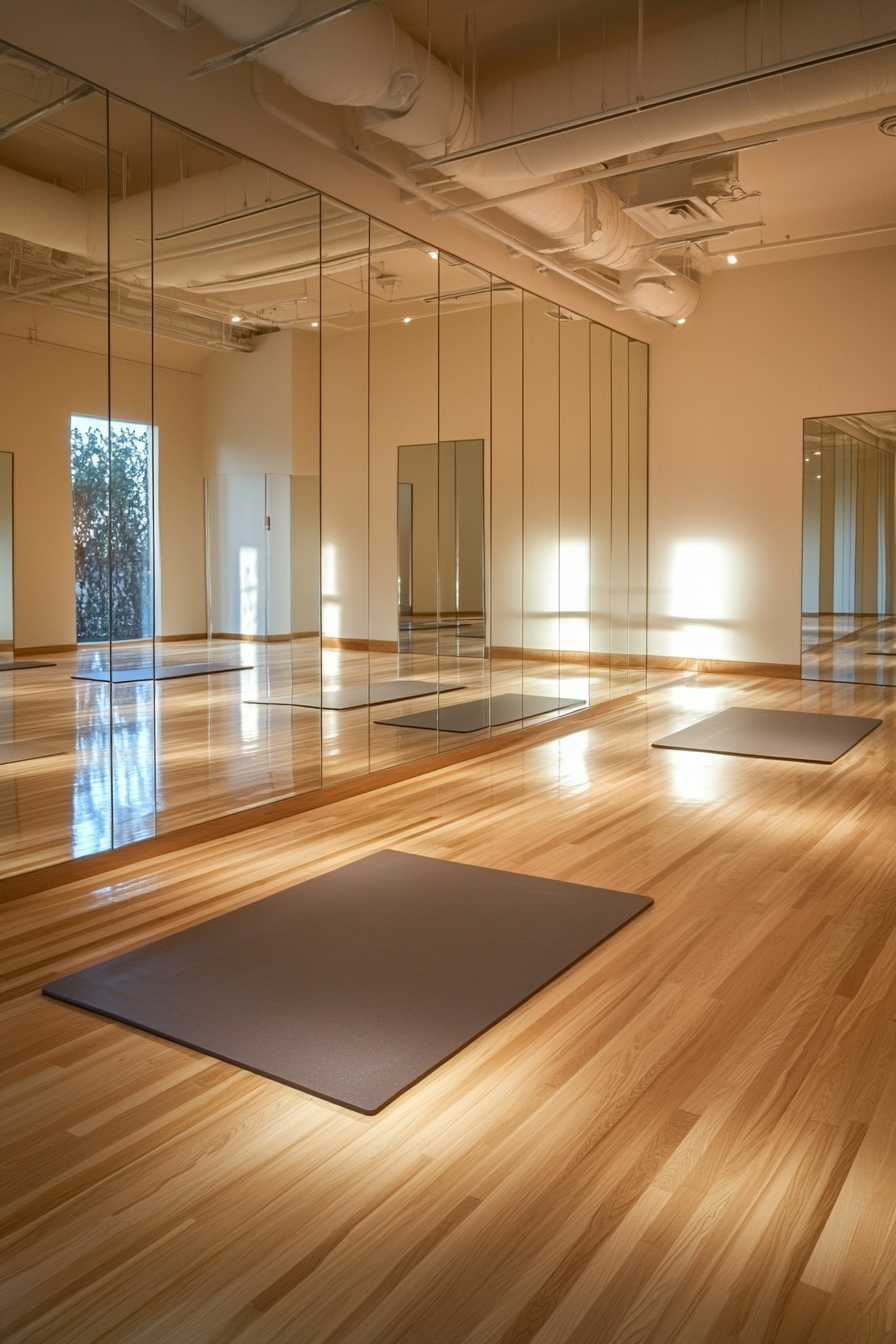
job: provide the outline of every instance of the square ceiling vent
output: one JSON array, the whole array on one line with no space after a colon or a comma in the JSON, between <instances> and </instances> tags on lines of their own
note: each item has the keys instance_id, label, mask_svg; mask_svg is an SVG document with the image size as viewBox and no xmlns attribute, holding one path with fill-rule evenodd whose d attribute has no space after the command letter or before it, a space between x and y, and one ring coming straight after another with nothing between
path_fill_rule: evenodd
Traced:
<instances>
[{"instance_id":1,"label":"square ceiling vent","mask_svg":"<svg viewBox=\"0 0 896 1344\"><path fill-rule=\"evenodd\" d=\"M624 212L657 238L661 238L712 229L724 222L722 216L710 205L699 196L687 196L624 207Z\"/></svg>"}]
</instances>

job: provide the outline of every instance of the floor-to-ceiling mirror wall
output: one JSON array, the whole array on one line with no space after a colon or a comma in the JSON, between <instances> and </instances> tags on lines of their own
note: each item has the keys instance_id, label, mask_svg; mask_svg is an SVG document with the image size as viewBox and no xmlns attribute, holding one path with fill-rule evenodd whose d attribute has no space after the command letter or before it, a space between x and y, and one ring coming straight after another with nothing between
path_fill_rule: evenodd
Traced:
<instances>
[{"instance_id":1,"label":"floor-to-ceiling mirror wall","mask_svg":"<svg viewBox=\"0 0 896 1344\"><path fill-rule=\"evenodd\" d=\"M811 679L896 685L896 411L884 411L805 420L803 448L802 676Z\"/></svg>"},{"instance_id":2,"label":"floor-to-ceiling mirror wall","mask_svg":"<svg viewBox=\"0 0 896 1344\"><path fill-rule=\"evenodd\" d=\"M521 289L427 243L32 59L7 50L0 61L0 243L5 251L0 319L5 369L0 422L0 777L3 865L13 872L118 845L404 763L565 714L645 685L647 347Z\"/></svg>"}]
</instances>

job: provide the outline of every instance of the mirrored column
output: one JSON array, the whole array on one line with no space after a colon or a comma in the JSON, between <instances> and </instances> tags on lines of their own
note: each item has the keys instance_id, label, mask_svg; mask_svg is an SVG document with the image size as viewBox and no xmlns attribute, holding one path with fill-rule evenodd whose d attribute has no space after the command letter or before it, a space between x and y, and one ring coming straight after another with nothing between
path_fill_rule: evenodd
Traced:
<instances>
[{"instance_id":1,"label":"mirrored column","mask_svg":"<svg viewBox=\"0 0 896 1344\"><path fill-rule=\"evenodd\" d=\"M370 284L370 711L371 770L429 754L435 750L436 728L407 721L410 716L433 713L437 707L438 667L438 266L434 248L376 220L371 221Z\"/></svg>"},{"instance_id":2,"label":"mirrored column","mask_svg":"<svg viewBox=\"0 0 896 1344\"><path fill-rule=\"evenodd\" d=\"M488 614L486 610L490 443L491 276L445 252L440 254L439 285L438 441L439 445L438 622L440 750L445 750L489 735L493 720L505 717L492 701L489 662L485 655Z\"/></svg>"},{"instance_id":3,"label":"mirrored column","mask_svg":"<svg viewBox=\"0 0 896 1344\"><path fill-rule=\"evenodd\" d=\"M491 431L490 530L488 636L492 695L522 696L523 686L523 291L493 277L491 321ZM493 727L493 731L505 732L521 726L520 716L508 725Z\"/></svg>"},{"instance_id":4,"label":"mirrored column","mask_svg":"<svg viewBox=\"0 0 896 1344\"><path fill-rule=\"evenodd\" d=\"M156 705L157 631L157 438L153 399L152 265L152 151L150 114L110 97L108 161L109 314L109 416L107 438L109 469L109 655L111 715L113 845L127 844L155 833L156 768L155 716Z\"/></svg>"},{"instance_id":5,"label":"mirrored column","mask_svg":"<svg viewBox=\"0 0 896 1344\"><path fill-rule=\"evenodd\" d=\"M369 682L369 467L368 422L369 220L366 215L323 197L321 205L321 597L322 658L322 783L368 773L370 758L367 703ZM331 696L347 708L326 708Z\"/></svg>"},{"instance_id":6,"label":"mirrored column","mask_svg":"<svg viewBox=\"0 0 896 1344\"><path fill-rule=\"evenodd\" d=\"M525 294L523 308L523 448L524 718L531 719L533 709L555 715L560 691L559 665L560 601L559 529L560 479L559 433L560 425L560 309L535 295Z\"/></svg>"},{"instance_id":7,"label":"mirrored column","mask_svg":"<svg viewBox=\"0 0 896 1344\"><path fill-rule=\"evenodd\" d=\"M587 706L590 698L589 673L590 561L590 356L589 323L568 311L559 310L559 377L560 381L559 438L560 493L559 500L559 688L558 694L562 699L580 702L575 707Z\"/></svg>"}]
</instances>

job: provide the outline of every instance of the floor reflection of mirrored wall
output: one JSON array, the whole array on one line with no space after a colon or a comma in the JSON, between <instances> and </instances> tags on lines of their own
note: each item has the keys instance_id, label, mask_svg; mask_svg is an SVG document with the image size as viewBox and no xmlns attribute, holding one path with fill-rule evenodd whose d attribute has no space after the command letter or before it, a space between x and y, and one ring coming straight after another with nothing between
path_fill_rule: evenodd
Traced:
<instances>
[{"instance_id":1,"label":"floor reflection of mirrored wall","mask_svg":"<svg viewBox=\"0 0 896 1344\"><path fill-rule=\"evenodd\" d=\"M802 672L803 678L896 685L896 412L886 411L804 421L803 486L803 575Z\"/></svg>"},{"instance_id":2,"label":"floor reflection of mirrored wall","mask_svg":"<svg viewBox=\"0 0 896 1344\"><path fill-rule=\"evenodd\" d=\"M0 62L0 246L3 252L0 327L4 369L0 455L0 841L5 871L18 871L107 848L519 729L644 686L646 656L647 347L534 296L464 261L8 49Z\"/></svg>"}]
</instances>

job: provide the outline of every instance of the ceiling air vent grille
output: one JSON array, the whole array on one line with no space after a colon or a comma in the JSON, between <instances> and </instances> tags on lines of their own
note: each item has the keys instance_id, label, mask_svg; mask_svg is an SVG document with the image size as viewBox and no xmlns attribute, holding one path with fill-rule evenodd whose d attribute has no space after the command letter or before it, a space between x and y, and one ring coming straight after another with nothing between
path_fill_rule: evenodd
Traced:
<instances>
[{"instance_id":1,"label":"ceiling air vent grille","mask_svg":"<svg viewBox=\"0 0 896 1344\"><path fill-rule=\"evenodd\" d=\"M722 217L714 208L698 196L689 196L625 207L625 213L635 220L655 237L660 238L695 230L716 228L722 221Z\"/></svg>"}]
</instances>

